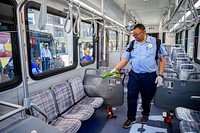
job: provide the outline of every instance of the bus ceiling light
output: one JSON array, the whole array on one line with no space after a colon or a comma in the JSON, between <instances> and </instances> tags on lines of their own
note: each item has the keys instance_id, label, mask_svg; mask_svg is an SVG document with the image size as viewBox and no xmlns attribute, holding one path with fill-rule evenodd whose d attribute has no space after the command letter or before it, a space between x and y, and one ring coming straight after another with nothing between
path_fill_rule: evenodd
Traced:
<instances>
[{"instance_id":1,"label":"bus ceiling light","mask_svg":"<svg viewBox=\"0 0 200 133\"><path fill-rule=\"evenodd\" d=\"M100 16L102 16L102 13L101 13L95 9L82 2L79 0L73 0L73 2L77 3L82 6L86 9L90 10L91 11Z\"/></svg>"},{"instance_id":2,"label":"bus ceiling light","mask_svg":"<svg viewBox=\"0 0 200 133\"><path fill-rule=\"evenodd\" d=\"M95 9L82 2L79 0L74 0L72 1L80 5L86 9L90 10L91 11L100 16L103 16L102 13L101 13ZM125 27L123 25L111 18L105 15L105 18L121 26L121 27Z\"/></svg>"},{"instance_id":3,"label":"bus ceiling light","mask_svg":"<svg viewBox=\"0 0 200 133\"><path fill-rule=\"evenodd\" d=\"M191 13L191 11L187 11L185 16L184 16L178 21L179 23L176 23L170 30L171 33L179 24L180 23L184 21L184 19L188 17ZM198 0L194 5L195 8L198 8L200 5L200 0Z\"/></svg>"}]
</instances>

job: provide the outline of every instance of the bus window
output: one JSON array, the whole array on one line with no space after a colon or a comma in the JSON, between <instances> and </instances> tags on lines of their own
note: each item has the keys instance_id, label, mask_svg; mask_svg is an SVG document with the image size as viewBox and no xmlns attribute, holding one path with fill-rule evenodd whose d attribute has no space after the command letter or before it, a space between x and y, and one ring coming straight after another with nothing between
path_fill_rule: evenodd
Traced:
<instances>
[{"instance_id":1,"label":"bus window","mask_svg":"<svg viewBox=\"0 0 200 133\"><path fill-rule=\"evenodd\" d=\"M117 49L117 42L116 44L117 40L117 32L110 29L109 30L109 51L116 51Z\"/></svg>"},{"instance_id":2,"label":"bus window","mask_svg":"<svg viewBox=\"0 0 200 133\"><path fill-rule=\"evenodd\" d=\"M124 42L123 49L124 51L129 43L129 37L126 33L124 36Z\"/></svg>"},{"instance_id":3,"label":"bus window","mask_svg":"<svg viewBox=\"0 0 200 133\"><path fill-rule=\"evenodd\" d=\"M93 28L91 24L90 23L82 22L81 23L81 30L82 28L80 35L79 41L80 43L80 64L83 66L91 63L94 62L94 52L93 48L94 50L93 39Z\"/></svg>"},{"instance_id":4,"label":"bus window","mask_svg":"<svg viewBox=\"0 0 200 133\"><path fill-rule=\"evenodd\" d=\"M7 81L13 79L15 75L14 74L14 67L12 53L11 35L11 33L7 32L0 32L0 81L2 82Z\"/></svg>"},{"instance_id":5,"label":"bus window","mask_svg":"<svg viewBox=\"0 0 200 133\"><path fill-rule=\"evenodd\" d=\"M60 12L59 14L57 10L53 10L56 12L52 13L47 12L47 21L46 26L44 30L40 30L38 27L39 11L39 9L31 8L29 7L27 10L28 29L27 31L28 39L27 43L29 44L29 58L30 56L29 63L29 68L33 70L29 72L34 75L37 74L46 72L51 71L55 71L56 69L60 69L64 70L67 67L74 65L73 48L73 39L72 32L68 33L64 31L65 15L65 14ZM69 29L70 24L68 20L67 27L65 28ZM38 8L40 7L39 5Z\"/></svg>"},{"instance_id":6,"label":"bus window","mask_svg":"<svg viewBox=\"0 0 200 133\"><path fill-rule=\"evenodd\" d=\"M188 29L188 33L187 46L187 52L190 58L193 58L193 54L194 44L194 29L190 29L189 31Z\"/></svg>"}]
</instances>

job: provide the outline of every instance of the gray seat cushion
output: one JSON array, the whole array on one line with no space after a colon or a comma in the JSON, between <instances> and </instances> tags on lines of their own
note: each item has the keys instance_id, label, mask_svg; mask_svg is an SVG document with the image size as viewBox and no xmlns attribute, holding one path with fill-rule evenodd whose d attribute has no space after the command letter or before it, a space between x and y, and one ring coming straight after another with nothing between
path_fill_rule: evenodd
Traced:
<instances>
[{"instance_id":1,"label":"gray seat cushion","mask_svg":"<svg viewBox=\"0 0 200 133\"><path fill-rule=\"evenodd\" d=\"M53 85L51 88L53 93L55 97L59 112L61 115L61 117L69 119L77 119L83 121L87 120L88 119L92 116L94 112L94 108L88 105L79 105L75 104L74 99L72 97L72 93L71 88L69 84L70 83L64 82L66 83L61 83Z\"/></svg>"},{"instance_id":2,"label":"gray seat cushion","mask_svg":"<svg viewBox=\"0 0 200 133\"><path fill-rule=\"evenodd\" d=\"M180 131L183 133L199 133L200 131L200 124L193 121L188 121L182 120L184 121L181 121L179 125L180 127Z\"/></svg>"},{"instance_id":3,"label":"gray seat cushion","mask_svg":"<svg viewBox=\"0 0 200 133\"><path fill-rule=\"evenodd\" d=\"M197 111L189 109L182 107L177 107L175 110L176 116L179 120L194 121L198 123L200 123L200 111Z\"/></svg>"},{"instance_id":4,"label":"gray seat cushion","mask_svg":"<svg viewBox=\"0 0 200 133\"><path fill-rule=\"evenodd\" d=\"M50 90L45 90L29 97L30 101L30 103L33 103L35 105L47 115L48 119L52 126L53 126L59 130L65 133L73 133L77 132L81 125L81 124L80 120L74 119L66 119L59 117L58 116L57 109L56 111L56 106L54 102L53 96ZM36 117L44 121L44 116L43 116L37 111L33 108L31 108L31 114Z\"/></svg>"},{"instance_id":5,"label":"gray seat cushion","mask_svg":"<svg viewBox=\"0 0 200 133\"><path fill-rule=\"evenodd\" d=\"M104 98L98 97L91 97L85 96L78 104L88 105L94 108L98 108L102 105L104 100L102 99Z\"/></svg>"},{"instance_id":6,"label":"gray seat cushion","mask_svg":"<svg viewBox=\"0 0 200 133\"><path fill-rule=\"evenodd\" d=\"M57 119L52 121L51 125L61 131L65 133L76 133L79 129L81 126L81 121L76 119L65 119L60 117Z\"/></svg>"},{"instance_id":7,"label":"gray seat cushion","mask_svg":"<svg viewBox=\"0 0 200 133\"><path fill-rule=\"evenodd\" d=\"M82 121L88 120L93 114L94 112L94 108L91 107L86 105L74 105L74 106L62 114L61 113L61 117L68 119L78 119Z\"/></svg>"}]
</instances>

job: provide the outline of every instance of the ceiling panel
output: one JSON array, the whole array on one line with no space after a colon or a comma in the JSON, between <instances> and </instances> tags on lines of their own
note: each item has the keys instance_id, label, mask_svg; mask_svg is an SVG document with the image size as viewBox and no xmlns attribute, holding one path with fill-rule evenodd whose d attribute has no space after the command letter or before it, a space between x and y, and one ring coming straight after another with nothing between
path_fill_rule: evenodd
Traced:
<instances>
[{"instance_id":1,"label":"ceiling panel","mask_svg":"<svg viewBox=\"0 0 200 133\"><path fill-rule=\"evenodd\" d=\"M126 4L127 12L130 12L132 16L134 16L135 17L137 21L146 25L151 24L151 25L153 24L158 25L159 23L159 21L162 16L167 9L168 5L169 5L169 1L171 1L170 7L173 6L174 6L175 0L114 0L123 10L124 8L124 4Z\"/></svg>"}]
</instances>

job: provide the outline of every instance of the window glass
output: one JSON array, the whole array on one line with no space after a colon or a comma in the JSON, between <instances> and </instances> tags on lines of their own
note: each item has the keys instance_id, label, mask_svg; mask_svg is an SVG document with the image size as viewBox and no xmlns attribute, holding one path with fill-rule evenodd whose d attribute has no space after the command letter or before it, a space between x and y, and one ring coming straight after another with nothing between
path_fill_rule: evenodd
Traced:
<instances>
[{"instance_id":1,"label":"window glass","mask_svg":"<svg viewBox=\"0 0 200 133\"><path fill-rule=\"evenodd\" d=\"M193 58L193 54L194 44L194 30L192 29L190 30L188 30L188 37L187 42L188 40L187 45L187 52L190 58Z\"/></svg>"},{"instance_id":2,"label":"window glass","mask_svg":"<svg viewBox=\"0 0 200 133\"><path fill-rule=\"evenodd\" d=\"M11 80L15 77L14 66L12 52L12 46L11 33L9 32L5 32L1 31L0 34L0 82L3 82Z\"/></svg>"},{"instance_id":3,"label":"window glass","mask_svg":"<svg viewBox=\"0 0 200 133\"><path fill-rule=\"evenodd\" d=\"M197 59L200 60L200 34L199 36L200 30L200 24L199 26L198 30L199 28L198 35L198 39L197 52Z\"/></svg>"},{"instance_id":4,"label":"window glass","mask_svg":"<svg viewBox=\"0 0 200 133\"><path fill-rule=\"evenodd\" d=\"M112 30L109 30L109 51L116 51L117 47L117 42L116 44L117 40L117 32Z\"/></svg>"},{"instance_id":5,"label":"window glass","mask_svg":"<svg viewBox=\"0 0 200 133\"><path fill-rule=\"evenodd\" d=\"M81 22L81 31L79 40L80 44L80 61L81 65L85 65L89 63L92 63L94 60L94 53L93 49L94 51L93 40L93 25L89 24L91 23Z\"/></svg>"},{"instance_id":6,"label":"window glass","mask_svg":"<svg viewBox=\"0 0 200 133\"><path fill-rule=\"evenodd\" d=\"M124 36L124 44L126 45L123 45L123 49L124 51L129 43L129 37L126 33Z\"/></svg>"},{"instance_id":7,"label":"window glass","mask_svg":"<svg viewBox=\"0 0 200 133\"><path fill-rule=\"evenodd\" d=\"M64 32L64 28L65 18L57 15L55 15L48 13L47 16L47 21L46 26L44 30L40 30L38 27L39 11L34 9L29 8L28 11L28 23L29 31L28 31L30 42L30 50L31 60L32 74L36 74L61 68L67 67L73 65L73 40L72 33L68 33ZM69 20L66 28L69 29L70 24L70 20Z\"/></svg>"},{"instance_id":8,"label":"window glass","mask_svg":"<svg viewBox=\"0 0 200 133\"><path fill-rule=\"evenodd\" d=\"M185 31L182 31L181 34L181 39L180 37L181 41L180 39L181 45L181 46L184 50L185 48Z\"/></svg>"}]
</instances>

